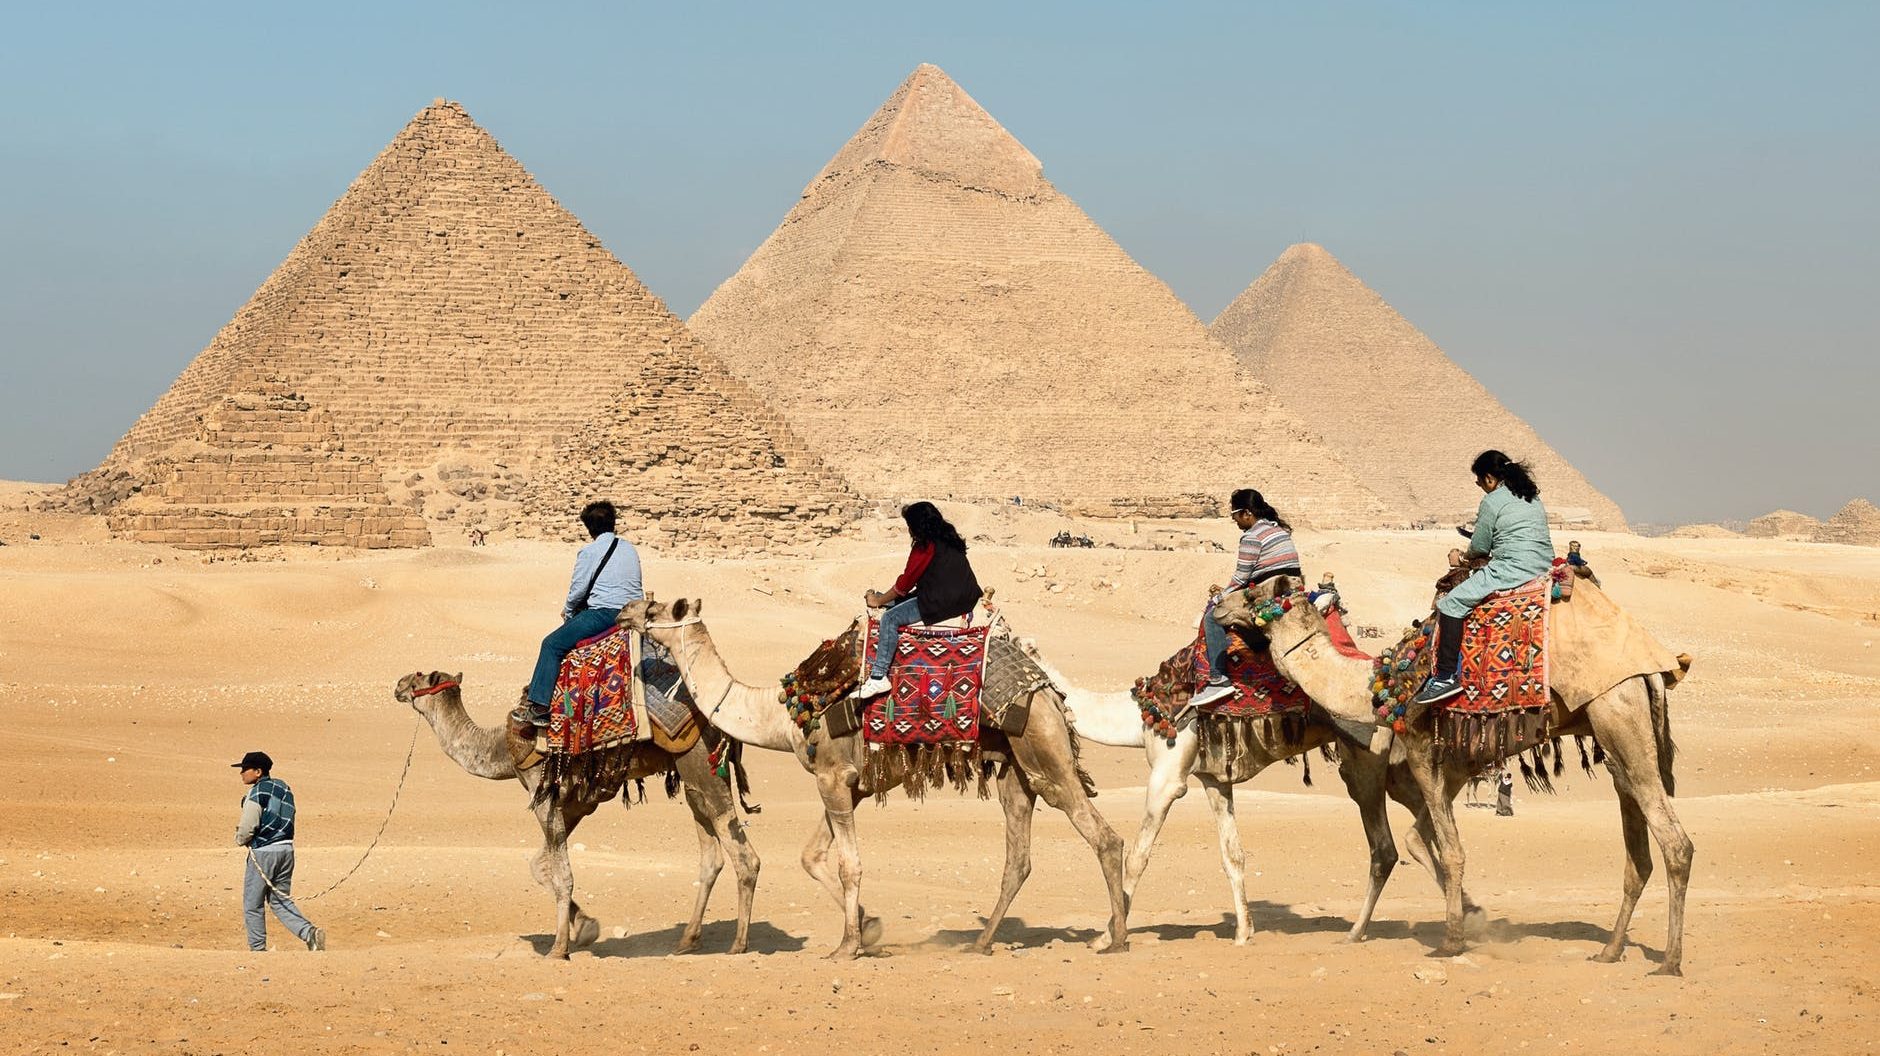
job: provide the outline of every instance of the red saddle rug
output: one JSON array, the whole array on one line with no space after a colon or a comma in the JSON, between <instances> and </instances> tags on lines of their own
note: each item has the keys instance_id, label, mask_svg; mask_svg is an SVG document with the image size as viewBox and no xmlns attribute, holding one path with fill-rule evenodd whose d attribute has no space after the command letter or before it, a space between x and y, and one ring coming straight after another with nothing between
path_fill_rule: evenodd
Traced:
<instances>
[{"instance_id":1,"label":"red saddle rug","mask_svg":"<svg viewBox=\"0 0 1880 1056\"><path fill-rule=\"evenodd\" d=\"M1447 748L1460 749L1472 757L1503 756L1545 740L1550 681L1548 667L1548 623L1552 578L1545 574L1521 586L1490 595L1465 618L1461 641L1459 678L1464 691L1435 708L1437 738Z\"/></svg>"},{"instance_id":2,"label":"red saddle rug","mask_svg":"<svg viewBox=\"0 0 1880 1056\"><path fill-rule=\"evenodd\" d=\"M912 746L976 744L979 739L982 689L985 676L989 627L955 628L909 626L902 630L889 673L890 691L870 701L860 712L862 738L870 745ZM877 653L879 622L870 618L862 666L865 671Z\"/></svg>"},{"instance_id":3,"label":"red saddle rug","mask_svg":"<svg viewBox=\"0 0 1880 1056\"><path fill-rule=\"evenodd\" d=\"M631 697L631 636L616 627L578 644L564 659L558 675L546 738L550 752L577 755L632 740L637 732Z\"/></svg>"}]
</instances>

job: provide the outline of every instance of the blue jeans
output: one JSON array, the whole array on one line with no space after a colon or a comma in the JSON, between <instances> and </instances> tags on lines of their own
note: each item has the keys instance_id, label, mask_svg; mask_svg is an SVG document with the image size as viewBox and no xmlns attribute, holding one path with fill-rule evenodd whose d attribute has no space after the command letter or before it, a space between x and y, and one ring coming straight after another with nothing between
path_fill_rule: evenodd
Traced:
<instances>
[{"instance_id":1,"label":"blue jeans","mask_svg":"<svg viewBox=\"0 0 1880 1056\"><path fill-rule=\"evenodd\" d=\"M534 672L527 693L528 700L535 705L545 707L551 703L559 670L563 660L579 642L603 633L615 624L619 610L590 608L574 615L543 639Z\"/></svg>"},{"instance_id":2,"label":"blue jeans","mask_svg":"<svg viewBox=\"0 0 1880 1056\"><path fill-rule=\"evenodd\" d=\"M1203 616L1202 621L1206 655L1209 666L1210 682L1227 682L1226 673L1228 666L1229 638L1227 629L1213 618L1211 605L1209 609Z\"/></svg>"},{"instance_id":3,"label":"blue jeans","mask_svg":"<svg viewBox=\"0 0 1880 1056\"><path fill-rule=\"evenodd\" d=\"M888 608L881 617L877 648L871 671L871 678L886 678L897 650L901 630L907 625L920 622L920 613L917 598L909 598Z\"/></svg>"},{"instance_id":4,"label":"blue jeans","mask_svg":"<svg viewBox=\"0 0 1880 1056\"><path fill-rule=\"evenodd\" d=\"M251 848L252 859L244 869L243 904L248 941L252 951L266 950L265 918L270 907L286 929L304 942L314 927L300 912L287 894L291 889L294 866L294 853L291 841ZM280 894L268 889L270 883ZM257 863L263 872L256 872Z\"/></svg>"}]
</instances>

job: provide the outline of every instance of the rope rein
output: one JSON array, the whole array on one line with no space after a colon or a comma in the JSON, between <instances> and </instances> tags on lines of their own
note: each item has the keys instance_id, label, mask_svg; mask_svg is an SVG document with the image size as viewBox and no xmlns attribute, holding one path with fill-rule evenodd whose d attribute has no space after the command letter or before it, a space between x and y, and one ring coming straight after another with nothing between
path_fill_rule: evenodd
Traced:
<instances>
[{"instance_id":1,"label":"rope rein","mask_svg":"<svg viewBox=\"0 0 1880 1056\"><path fill-rule=\"evenodd\" d=\"M401 794L413 760L421 719L415 716L411 741L398 782L386 814L372 840L356 863L341 877L322 891L305 896L305 900L312 901L331 893L353 876L363 865L379 843L390 821ZM261 869L253 854L253 847L248 847L245 851L248 862L271 893L291 899L289 893L275 886ZM420 691L413 691L413 695L426 695L457 686L456 682L448 682Z\"/></svg>"}]
</instances>

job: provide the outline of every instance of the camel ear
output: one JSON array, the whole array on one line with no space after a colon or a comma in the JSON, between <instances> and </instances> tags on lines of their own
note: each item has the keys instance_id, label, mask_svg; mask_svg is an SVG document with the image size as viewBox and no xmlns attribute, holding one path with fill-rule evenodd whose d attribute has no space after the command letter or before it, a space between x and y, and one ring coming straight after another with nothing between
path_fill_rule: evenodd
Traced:
<instances>
[{"instance_id":1,"label":"camel ear","mask_svg":"<svg viewBox=\"0 0 1880 1056\"><path fill-rule=\"evenodd\" d=\"M688 599L682 598L672 604L671 611L671 615L674 620L681 620L685 619L688 613Z\"/></svg>"},{"instance_id":2,"label":"camel ear","mask_svg":"<svg viewBox=\"0 0 1880 1056\"><path fill-rule=\"evenodd\" d=\"M690 603L690 614L695 617L702 616L702 598L693 598Z\"/></svg>"},{"instance_id":3,"label":"camel ear","mask_svg":"<svg viewBox=\"0 0 1880 1056\"><path fill-rule=\"evenodd\" d=\"M461 671L450 677L449 681L458 683L460 686L463 679L463 673Z\"/></svg>"}]
</instances>

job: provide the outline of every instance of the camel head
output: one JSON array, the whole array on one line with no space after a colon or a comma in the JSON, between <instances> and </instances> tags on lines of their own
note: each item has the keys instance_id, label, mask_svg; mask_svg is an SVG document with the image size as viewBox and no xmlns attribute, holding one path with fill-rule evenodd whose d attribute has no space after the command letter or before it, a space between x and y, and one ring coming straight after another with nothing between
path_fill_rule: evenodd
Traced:
<instances>
[{"instance_id":1,"label":"camel head","mask_svg":"<svg viewBox=\"0 0 1880 1056\"><path fill-rule=\"evenodd\" d=\"M443 690L459 686L462 680L462 673L453 674L437 671L427 673L416 672L403 676L396 685L394 691L395 699L409 704L416 710L422 711L427 698Z\"/></svg>"},{"instance_id":2,"label":"camel head","mask_svg":"<svg viewBox=\"0 0 1880 1056\"><path fill-rule=\"evenodd\" d=\"M1230 591L1213 610L1215 618L1224 626L1238 630L1259 629L1267 636L1276 652L1283 652L1326 629L1324 618L1317 608L1306 601L1304 583L1290 576L1279 575L1241 591Z\"/></svg>"},{"instance_id":3,"label":"camel head","mask_svg":"<svg viewBox=\"0 0 1880 1056\"><path fill-rule=\"evenodd\" d=\"M649 597L644 600L632 602L621 609L617 622L622 626L643 633L669 650L679 642L685 628L676 624L695 622L702 613L702 599L682 599L670 604L657 602Z\"/></svg>"}]
</instances>

